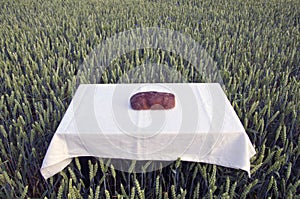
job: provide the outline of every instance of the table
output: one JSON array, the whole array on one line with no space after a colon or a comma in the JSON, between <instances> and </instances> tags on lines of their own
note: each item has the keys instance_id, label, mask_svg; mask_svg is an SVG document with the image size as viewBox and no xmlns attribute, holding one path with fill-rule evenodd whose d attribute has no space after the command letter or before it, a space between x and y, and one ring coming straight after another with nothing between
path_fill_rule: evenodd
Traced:
<instances>
[{"instance_id":1,"label":"table","mask_svg":"<svg viewBox=\"0 0 300 199\"><path fill-rule=\"evenodd\" d=\"M250 175L250 158L256 153L244 128L221 87L218 83L149 83L145 84L80 84L69 106L52 139L47 151L40 170L42 175L46 179L61 171L71 162L74 157L89 156L108 158L138 160L173 161L179 158L184 161L200 162L219 165L244 170ZM153 91L170 92L175 94L176 103L175 108L168 110L154 110L138 111L131 109L129 100L132 95L142 91Z\"/></svg>"}]
</instances>

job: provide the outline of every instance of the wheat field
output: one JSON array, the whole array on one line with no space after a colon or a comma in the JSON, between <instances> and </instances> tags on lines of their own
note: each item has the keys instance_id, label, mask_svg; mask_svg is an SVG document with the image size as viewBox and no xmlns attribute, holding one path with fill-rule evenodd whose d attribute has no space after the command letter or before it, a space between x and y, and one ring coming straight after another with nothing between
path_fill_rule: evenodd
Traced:
<instances>
[{"instance_id":1,"label":"wheat field","mask_svg":"<svg viewBox=\"0 0 300 199\"><path fill-rule=\"evenodd\" d=\"M121 0L91 0L87 1L79 0L17 0L13 1L1 0L0 5L0 170L0 198L300 198L300 115L300 4L298 0L222 0L218 1L208 0ZM65 170L45 181L39 171L49 143L66 110L79 83L116 83L149 82L154 79L160 82L175 82L184 80L188 82L201 82L214 81L214 77L208 77L196 71L194 66L181 56L161 49L134 50L114 59L101 73L88 70L88 66L83 64L90 54L102 41L124 31L143 27L158 27L181 32L199 43L211 57L215 63L213 70L218 70L223 83L223 89L240 119L257 153L251 160L251 178L243 171L209 164L185 162L178 160L167 167L152 172L134 173L134 160L130 172L121 172L102 162L92 158L84 166L77 157ZM147 76L138 67L149 60L177 72L167 78L156 71ZM88 169L88 174L84 176L83 169Z\"/></svg>"}]
</instances>

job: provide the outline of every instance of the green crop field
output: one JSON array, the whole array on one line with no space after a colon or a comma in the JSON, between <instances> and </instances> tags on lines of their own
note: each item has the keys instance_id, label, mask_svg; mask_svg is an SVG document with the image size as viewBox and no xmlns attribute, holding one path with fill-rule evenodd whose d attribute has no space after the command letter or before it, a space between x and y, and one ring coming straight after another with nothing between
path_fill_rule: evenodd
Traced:
<instances>
[{"instance_id":1,"label":"green crop field","mask_svg":"<svg viewBox=\"0 0 300 199\"><path fill-rule=\"evenodd\" d=\"M300 198L300 47L300 2L296 0L129 0L13 0L0 0L0 194L0 198L260 198ZM199 43L214 61L212 71L218 71L223 83L222 87L240 119L257 153L251 160L251 179L245 171L201 163L184 162L179 160L168 166L152 172L134 173L134 161L129 172L121 172L96 159L90 159L87 165L82 165L77 158L61 172L47 180L43 179L39 170L52 137L66 110L79 83L162 82L208 82L216 80L214 76L202 74L197 68L181 56L161 49L137 49L116 57L100 74L95 63L83 64L93 50L105 40L128 29L157 27L181 32ZM177 74L166 77L158 71L151 72L152 76L145 75L140 66L150 60ZM83 175L82 170L88 168L88 175Z\"/></svg>"}]
</instances>

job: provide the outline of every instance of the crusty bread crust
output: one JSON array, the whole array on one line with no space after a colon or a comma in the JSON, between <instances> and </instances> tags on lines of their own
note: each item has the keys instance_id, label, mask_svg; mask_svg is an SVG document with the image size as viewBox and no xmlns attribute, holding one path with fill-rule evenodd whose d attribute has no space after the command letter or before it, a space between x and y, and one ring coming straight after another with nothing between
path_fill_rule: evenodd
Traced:
<instances>
[{"instance_id":1,"label":"crusty bread crust","mask_svg":"<svg viewBox=\"0 0 300 199\"><path fill-rule=\"evenodd\" d=\"M130 99L130 101L132 109L137 110L147 110L151 109L154 110L158 110L171 109L175 107L175 98L174 94L169 93L152 91L147 91L149 92L140 92L133 95Z\"/></svg>"}]
</instances>

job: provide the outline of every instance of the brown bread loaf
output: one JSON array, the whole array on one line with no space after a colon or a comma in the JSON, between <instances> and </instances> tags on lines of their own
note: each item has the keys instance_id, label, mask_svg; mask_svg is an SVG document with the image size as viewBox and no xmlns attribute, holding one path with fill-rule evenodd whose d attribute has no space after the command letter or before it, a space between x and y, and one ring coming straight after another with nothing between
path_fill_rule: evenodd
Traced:
<instances>
[{"instance_id":1,"label":"brown bread loaf","mask_svg":"<svg viewBox=\"0 0 300 199\"><path fill-rule=\"evenodd\" d=\"M150 91L148 92L140 92L133 95L130 99L130 101L132 109L137 110L147 110L151 109L156 110L169 109L174 108L175 104L175 98L174 94L162 92Z\"/></svg>"}]
</instances>

